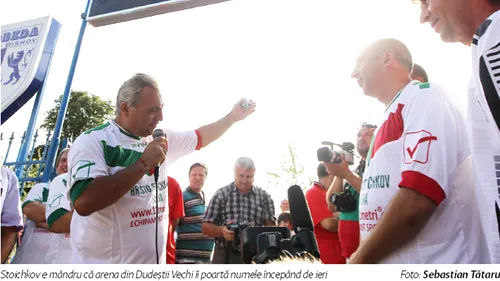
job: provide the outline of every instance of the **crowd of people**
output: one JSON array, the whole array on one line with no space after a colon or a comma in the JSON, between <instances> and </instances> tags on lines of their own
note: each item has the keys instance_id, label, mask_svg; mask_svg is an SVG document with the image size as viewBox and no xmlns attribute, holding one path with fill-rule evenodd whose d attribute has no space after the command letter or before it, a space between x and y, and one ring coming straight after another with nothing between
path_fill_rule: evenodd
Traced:
<instances>
[{"instance_id":1,"label":"crowd of people","mask_svg":"<svg viewBox=\"0 0 500 281\"><path fill-rule=\"evenodd\" d=\"M333 153L332 161L318 162L316 182L305 191L321 261L325 264L362 263L500 263L500 96L499 92L500 58L500 1L413 0L420 3L422 23L429 23L445 42L459 42L472 47L473 76L470 82L467 118L453 97L441 86L429 81L424 69L413 62L411 52L403 42L389 38L378 40L366 47L359 55L352 75L367 96L375 98L385 105L384 120L381 124L361 124L356 137L356 148L361 160L352 171L343 154ZM209 201L202 190L208 174L208 166L195 162L188 170L189 186L182 190L177 181L168 175L167 170L177 159L205 147L219 138L234 124L246 118L256 110L255 102L241 100L220 120L191 131L177 132L165 129L163 136L151 137L162 118L162 97L156 81L148 75L136 74L122 85L118 92L114 119L79 136L71 147L61 152L56 164L58 176L49 183L41 183L34 186L21 205L16 178L12 171L2 167L2 262L6 262L15 243L19 244L11 263L165 263L170 264L243 263L240 246L230 225L288 227L293 235L293 219L287 199L272 197L265 189L254 184L256 165L250 157L239 157L234 164L234 181L218 189ZM279 213L275 212L274 199L282 199ZM23 238L17 240L20 230Z\"/></svg>"}]
</instances>

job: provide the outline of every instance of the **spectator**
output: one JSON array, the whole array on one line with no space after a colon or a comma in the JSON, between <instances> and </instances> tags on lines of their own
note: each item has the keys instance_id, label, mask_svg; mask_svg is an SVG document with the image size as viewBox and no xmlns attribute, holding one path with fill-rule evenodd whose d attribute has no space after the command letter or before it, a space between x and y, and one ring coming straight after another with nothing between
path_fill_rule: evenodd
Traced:
<instances>
[{"instance_id":1,"label":"spectator","mask_svg":"<svg viewBox=\"0 0 500 281\"><path fill-rule=\"evenodd\" d=\"M314 183L312 187L306 191L305 197L309 206L314 227L314 232L319 248L321 261L325 264L345 264L346 260L342 255L342 249L338 234L338 222L339 214L330 211L325 200L328 187L333 183L334 176L327 173L325 165L319 164L317 170L318 181Z\"/></svg>"},{"instance_id":2,"label":"spectator","mask_svg":"<svg viewBox=\"0 0 500 281\"><path fill-rule=\"evenodd\" d=\"M412 75L411 73L411 79L414 80L421 81L419 82L424 83L429 82L427 74L423 67L415 63L413 65Z\"/></svg>"},{"instance_id":3,"label":"spectator","mask_svg":"<svg viewBox=\"0 0 500 281\"><path fill-rule=\"evenodd\" d=\"M51 245L49 242L55 234L50 231L46 219L46 206L49 194L49 183L38 183L32 187L26 197L22 206L23 213L27 216L27 220L24 228L21 242L12 261L15 264L44 264ZM66 148L61 151L55 165L57 175L67 173L67 155L70 148Z\"/></svg>"},{"instance_id":4,"label":"spectator","mask_svg":"<svg viewBox=\"0 0 500 281\"><path fill-rule=\"evenodd\" d=\"M252 159L246 157L242 157L237 159L234 169L235 181L219 189L213 196L210 202L204 217L202 227L202 232L208 236L216 238L216 245L213 258L212 263L216 264L233 263L242 263L241 253L239 245L232 244L235 239L234 232L228 229L227 225L232 224L248 226L275 226L276 222L274 208L274 203L269 193L259 187L253 185L255 172L255 166Z\"/></svg>"},{"instance_id":5,"label":"spectator","mask_svg":"<svg viewBox=\"0 0 500 281\"><path fill-rule=\"evenodd\" d=\"M202 189L208 174L208 170L205 164L199 163L194 163L189 170L189 180L190 184L183 193L183 197L185 213L185 217L180 220L177 231L178 235L177 239L176 260L178 264L211 264L214 247L214 239L205 235L202 231L202 223L206 208L205 194Z\"/></svg>"}]
</instances>

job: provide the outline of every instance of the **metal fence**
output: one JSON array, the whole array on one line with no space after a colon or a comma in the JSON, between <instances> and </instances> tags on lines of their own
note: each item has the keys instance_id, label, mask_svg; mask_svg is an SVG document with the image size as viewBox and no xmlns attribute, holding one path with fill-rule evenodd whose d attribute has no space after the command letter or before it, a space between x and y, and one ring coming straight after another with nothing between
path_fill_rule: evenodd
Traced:
<instances>
[{"instance_id":1,"label":"metal fence","mask_svg":"<svg viewBox=\"0 0 500 281\"><path fill-rule=\"evenodd\" d=\"M47 157L50 145L51 145L51 139L52 133L48 132L45 138L44 144L37 144L37 140L39 136L37 129L31 143L31 149L26 158L27 159L22 159L21 152L23 145L27 140L26 135L26 130L20 138L20 144L18 153L15 161L8 162L9 154L11 154L12 145L17 139L13 132L8 139L8 146L5 154L3 166L4 166L13 170L18 178L20 185L20 190L21 194L26 184L32 183L33 185L40 182L44 179L44 172L46 165L49 165ZM66 138L60 144L59 151L71 145L71 140ZM45 178L51 180L56 176L54 167L51 171L51 175ZM3 132L0 135L0 141L4 141Z\"/></svg>"}]
</instances>

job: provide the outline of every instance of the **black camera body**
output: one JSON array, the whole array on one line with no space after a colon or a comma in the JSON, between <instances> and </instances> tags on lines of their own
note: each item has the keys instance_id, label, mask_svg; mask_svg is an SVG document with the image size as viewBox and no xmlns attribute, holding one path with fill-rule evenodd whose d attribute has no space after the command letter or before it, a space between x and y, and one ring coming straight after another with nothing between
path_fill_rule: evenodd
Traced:
<instances>
[{"instance_id":1,"label":"black camera body","mask_svg":"<svg viewBox=\"0 0 500 281\"><path fill-rule=\"evenodd\" d=\"M248 228L248 224L244 223L234 223L232 224L227 224L226 226L229 230L234 232L234 239L232 242L233 249L239 251L239 249L241 245L241 235L244 229Z\"/></svg>"},{"instance_id":2,"label":"black camera body","mask_svg":"<svg viewBox=\"0 0 500 281\"><path fill-rule=\"evenodd\" d=\"M355 211L357 207L356 200L355 196L350 192L351 191L347 189L342 192L332 194L330 198L330 202L334 205L335 205L337 211L342 212L351 212Z\"/></svg>"},{"instance_id":3,"label":"black camera body","mask_svg":"<svg viewBox=\"0 0 500 281\"><path fill-rule=\"evenodd\" d=\"M264 264L270 261L278 259L284 255L307 258L306 257L319 259L320 256L315 235L311 230L303 230L291 237L291 233L289 229L285 227L248 227L242 231L242 261L247 264L253 263L260 264Z\"/></svg>"}]
</instances>

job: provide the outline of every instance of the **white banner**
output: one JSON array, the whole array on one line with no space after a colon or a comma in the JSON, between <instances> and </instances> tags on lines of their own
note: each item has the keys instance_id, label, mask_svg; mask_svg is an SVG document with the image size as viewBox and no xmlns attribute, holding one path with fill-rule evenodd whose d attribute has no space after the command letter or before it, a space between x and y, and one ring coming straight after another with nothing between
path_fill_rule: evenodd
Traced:
<instances>
[{"instance_id":1,"label":"white banner","mask_svg":"<svg viewBox=\"0 0 500 281\"><path fill-rule=\"evenodd\" d=\"M194 280L199 281L222 280L327 280L404 280L421 279L444 280L452 279L471 280L500 280L500 266L496 265L335 265L303 264L293 263L295 264L251 265L62 265L2 265L0 269L0 280L7 280L11 281L20 280Z\"/></svg>"}]
</instances>

